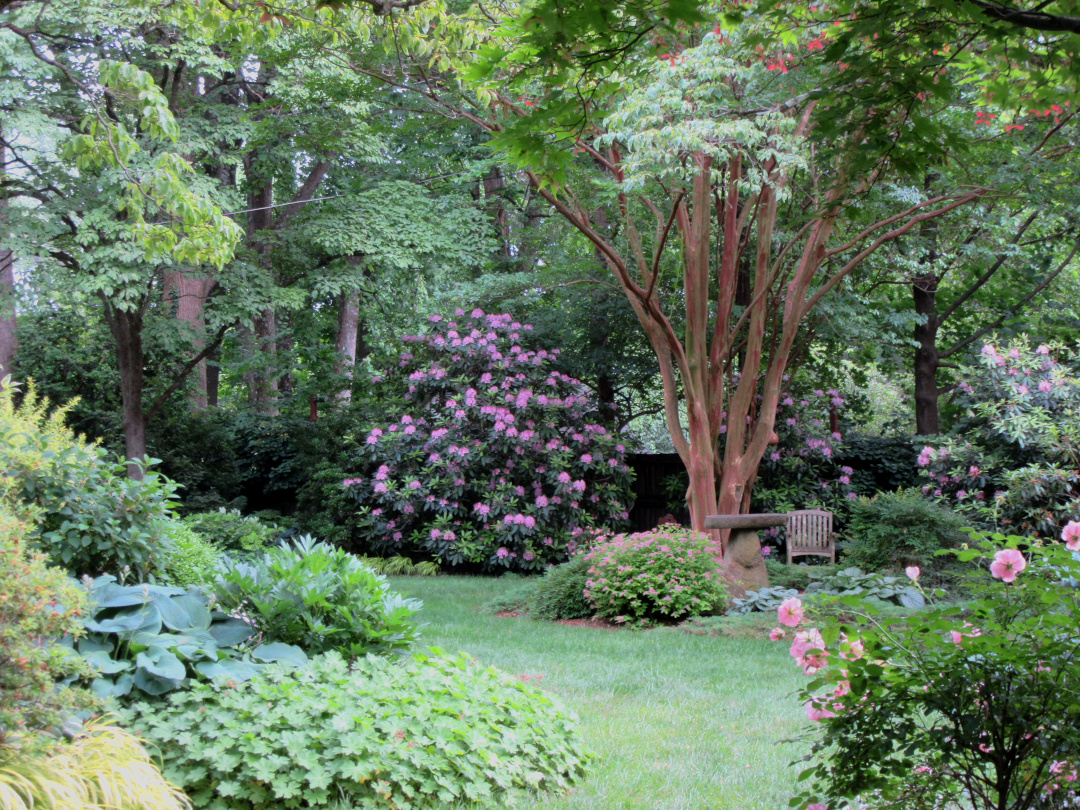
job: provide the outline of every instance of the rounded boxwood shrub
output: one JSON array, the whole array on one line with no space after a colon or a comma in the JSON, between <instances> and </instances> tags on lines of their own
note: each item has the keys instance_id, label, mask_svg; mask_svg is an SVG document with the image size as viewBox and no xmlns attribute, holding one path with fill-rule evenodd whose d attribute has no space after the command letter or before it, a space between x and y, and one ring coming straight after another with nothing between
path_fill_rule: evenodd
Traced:
<instances>
[{"instance_id":1,"label":"rounded boxwood shrub","mask_svg":"<svg viewBox=\"0 0 1080 810\"><path fill-rule=\"evenodd\" d=\"M852 503L849 523L846 532L849 538L844 546L844 564L873 572L899 569L909 566L918 566L926 572L938 571L944 567L948 558L934 556L938 550L958 547L967 538L962 530L966 524L965 518L948 508L923 497L916 489L877 494L873 499L862 498Z\"/></svg>"},{"instance_id":2,"label":"rounded boxwood shrub","mask_svg":"<svg viewBox=\"0 0 1080 810\"><path fill-rule=\"evenodd\" d=\"M546 564L567 560L592 525L615 528L627 519L631 474L625 460L626 448L599 421L596 402L582 383L554 369L558 352L524 348L530 326L514 322L509 315L488 315L478 309L449 321L433 315L427 334L406 338L412 344L383 385L405 385L404 409L369 431L359 447L358 465L341 484L351 492L360 508L353 511L371 550L384 556L405 552L438 560L447 566L474 565L486 569L542 570Z\"/></svg>"},{"instance_id":3,"label":"rounded boxwood shrub","mask_svg":"<svg viewBox=\"0 0 1080 810\"><path fill-rule=\"evenodd\" d=\"M234 685L199 685L161 701L139 705L125 715L133 730L160 747L166 775L186 790L196 807L254 810L327 806L341 800L355 807L417 808L448 807L459 801L489 806L506 806L507 794L516 789L566 789L583 774L589 758L576 719L556 701L536 689L491 668L482 668L465 656L418 655L403 666L370 656L347 665L340 655L329 652L303 671L270 670L248 682Z\"/></svg>"},{"instance_id":4,"label":"rounded boxwood shrub","mask_svg":"<svg viewBox=\"0 0 1080 810\"><path fill-rule=\"evenodd\" d=\"M607 540L601 539L584 558L590 564L585 594L592 604L598 616L616 621L673 622L687 617L716 612L726 605L728 594L721 567L717 561L718 550L706 535L682 527L664 526L648 532L617 535Z\"/></svg>"}]
</instances>

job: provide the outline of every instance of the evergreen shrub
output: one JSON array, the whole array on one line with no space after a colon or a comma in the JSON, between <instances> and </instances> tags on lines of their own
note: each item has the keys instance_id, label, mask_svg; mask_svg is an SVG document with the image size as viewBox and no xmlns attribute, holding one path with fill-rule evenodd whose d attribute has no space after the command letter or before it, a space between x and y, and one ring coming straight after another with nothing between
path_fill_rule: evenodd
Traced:
<instances>
[{"instance_id":1,"label":"evergreen shrub","mask_svg":"<svg viewBox=\"0 0 1080 810\"><path fill-rule=\"evenodd\" d=\"M843 547L844 564L872 572L896 570L916 565L926 572L940 571L946 566L947 558L935 555L939 550L955 548L967 538L962 530L966 524L965 518L950 509L925 497L918 490L910 489L887 493L880 493L873 498L861 498L852 504L850 520L846 532L848 538Z\"/></svg>"}]
</instances>

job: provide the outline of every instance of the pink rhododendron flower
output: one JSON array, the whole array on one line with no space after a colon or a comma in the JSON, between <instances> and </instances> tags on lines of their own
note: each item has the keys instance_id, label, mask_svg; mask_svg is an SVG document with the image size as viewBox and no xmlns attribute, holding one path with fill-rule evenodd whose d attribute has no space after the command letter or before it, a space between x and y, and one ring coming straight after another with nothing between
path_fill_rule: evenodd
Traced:
<instances>
[{"instance_id":1,"label":"pink rhododendron flower","mask_svg":"<svg viewBox=\"0 0 1080 810\"><path fill-rule=\"evenodd\" d=\"M909 579L913 581L917 581L919 577L921 572L919 566L910 566L905 568L905 573Z\"/></svg>"},{"instance_id":2,"label":"pink rhododendron flower","mask_svg":"<svg viewBox=\"0 0 1080 810\"><path fill-rule=\"evenodd\" d=\"M1001 579L1007 583L1012 583L1027 566L1027 562L1022 553L1015 549L1005 549L995 553L993 562L990 567L991 574L995 578Z\"/></svg>"},{"instance_id":3,"label":"pink rhododendron flower","mask_svg":"<svg viewBox=\"0 0 1080 810\"><path fill-rule=\"evenodd\" d=\"M802 602L797 598L794 597L783 600L778 609L778 621L783 625L790 627L795 627L802 621L803 615Z\"/></svg>"},{"instance_id":4,"label":"pink rhododendron flower","mask_svg":"<svg viewBox=\"0 0 1080 810\"><path fill-rule=\"evenodd\" d=\"M505 547L500 547L496 552L496 556L501 559L508 557L510 553Z\"/></svg>"},{"instance_id":5,"label":"pink rhododendron flower","mask_svg":"<svg viewBox=\"0 0 1080 810\"><path fill-rule=\"evenodd\" d=\"M996 355L996 351L995 347L991 344L985 344L981 351L982 355L992 356Z\"/></svg>"},{"instance_id":6,"label":"pink rhododendron flower","mask_svg":"<svg viewBox=\"0 0 1080 810\"><path fill-rule=\"evenodd\" d=\"M1071 521L1063 528L1061 537L1069 551L1075 552L1080 551L1080 522L1076 521Z\"/></svg>"},{"instance_id":7,"label":"pink rhododendron flower","mask_svg":"<svg viewBox=\"0 0 1080 810\"><path fill-rule=\"evenodd\" d=\"M1036 354L1043 355L1048 355L1050 351L1049 346L1045 344L1041 344L1036 350Z\"/></svg>"},{"instance_id":8,"label":"pink rhododendron flower","mask_svg":"<svg viewBox=\"0 0 1080 810\"><path fill-rule=\"evenodd\" d=\"M828 806L822 803L813 803L807 806L806 810L828 810Z\"/></svg>"}]
</instances>

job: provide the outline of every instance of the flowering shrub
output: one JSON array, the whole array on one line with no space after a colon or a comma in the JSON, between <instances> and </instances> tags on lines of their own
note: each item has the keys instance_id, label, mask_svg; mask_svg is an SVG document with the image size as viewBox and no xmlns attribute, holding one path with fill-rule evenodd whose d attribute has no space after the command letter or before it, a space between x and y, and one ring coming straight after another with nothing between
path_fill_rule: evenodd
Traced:
<instances>
[{"instance_id":1,"label":"flowering shrub","mask_svg":"<svg viewBox=\"0 0 1080 810\"><path fill-rule=\"evenodd\" d=\"M596 404L580 382L551 368L559 352L529 351L520 345L530 326L513 322L509 315L488 315L478 309L451 322L433 315L427 334L405 339L414 346L402 354L397 374L408 380L404 411L366 435L359 455L364 467L342 482L361 507L356 517L374 552L384 554L411 552L431 556L449 565L477 564L486 569L510 568L534 571L568 558L589 526L613 527L627 519L630 473L624 458L626 448L604 427L591 420Z\"/></svg>"},{"instance_id":2,"label":"flowering shrub","mask_svg":"<svg viewBox=\"0 0 1080 810\"><path fill-rule=\"evenodd\" d=\"M593 605L598 616L618 621L671 621L721 610L729 596L716 556L718 551L706 535L678 527L664 526L648 532L618 535L606 540L601 539L584 558L591 563L585 594Z\"/></svg>"},{"instance_id":3,"label":"flowering shrub","mask_svg":"<svg viewBox=\"0 0 1080 810\"><path fill-rule=\"evenodd\" d=\"M1056 535L1068 518L1080 513L1080 450L1076 438L1080 433L1080 386L1070 352L1062 344L1032 346L1022 337L999 349L993 343L983 346L978 365L961 369L961 403L967 414L957 427L958 438L945 439L923 449L917 461L924 477L923 491L964 513L970 521L988 528L1003 525L1026 534Z\"/></svg>"},{"instance_id":4,"label":"flowering shrub","mask_svg":"<svg viewBox=\"0 0 1080 810\"><path fill-rule=\"evenodd\" d=\"M812 765L803 777L812 777L813 786L792 802L792 807L961 808L985 810L1075 806L1080 765L1080 672L1079 591L1074 585L1080 563L1080 522L1061 547L1015 536L974 534L978 547L955 552L961 561L976 564L966 583L973 601L964 607L941 607L897 621L880 621L872 605L851 597L841 618L819 628L807 627L797 603L781 605L775 639L794 631L791 654L806 674L814 676L802 693L809 719L820 724L812 737ZM920 569L911 566L906 575L917 583Z\"/></svg>"}]
</instances>

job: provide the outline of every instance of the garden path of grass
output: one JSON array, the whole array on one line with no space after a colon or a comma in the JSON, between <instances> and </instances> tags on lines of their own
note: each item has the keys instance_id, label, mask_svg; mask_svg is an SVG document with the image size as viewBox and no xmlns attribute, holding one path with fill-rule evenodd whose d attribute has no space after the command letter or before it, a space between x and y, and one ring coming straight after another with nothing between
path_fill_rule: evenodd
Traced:
<instances>
[{"instance_id":1,"label":"garden path of grass","mask_svg":"<svg viewBox=\"0 0 1080 810\"><path fill-rule=\"evenodd\" d=\"M764 622L750 619L748 638L707 637L667 628L644 631L607 630L485 615L477 610L481 604L519 584L520 580L461 577L393 578L395 588L426 603L418 618L424 626L421 645L462 652L514 675L542 676L541 688L558 696L581 717L588 746L599 756L588 778L566 796L546 795L514 805L519 808L693 810L780 810L788 805L798 767L788 766L803 748L777 743L807 729L806 716L793 694L804 679L787 653L787 645L762 638Z\"/></svg>"}]
</instances>

